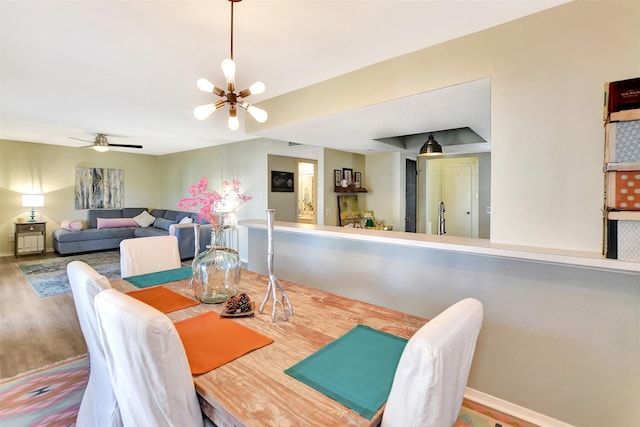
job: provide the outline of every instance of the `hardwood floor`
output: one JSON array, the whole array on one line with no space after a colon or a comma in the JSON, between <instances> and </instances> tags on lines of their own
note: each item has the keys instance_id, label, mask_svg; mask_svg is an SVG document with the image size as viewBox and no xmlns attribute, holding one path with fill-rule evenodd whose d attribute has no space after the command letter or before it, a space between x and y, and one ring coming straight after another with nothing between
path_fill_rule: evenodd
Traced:
<instances>
[{"instance_id":1,"label":"hardwood floor","mask_svg":"<svg viewBox=\"0 0 640 427\"><path fill-rule=\"evenodd\" d=\"M56 253L48 253L44 255L35 255L16 258L12 256L0 257L0 378L5 378L80 354L86 353L87 349L77 318L72 294L68 293L50 297L40 298L18 269L15 263L33 260L56 257Z\"/></svg>"}]
</instances>

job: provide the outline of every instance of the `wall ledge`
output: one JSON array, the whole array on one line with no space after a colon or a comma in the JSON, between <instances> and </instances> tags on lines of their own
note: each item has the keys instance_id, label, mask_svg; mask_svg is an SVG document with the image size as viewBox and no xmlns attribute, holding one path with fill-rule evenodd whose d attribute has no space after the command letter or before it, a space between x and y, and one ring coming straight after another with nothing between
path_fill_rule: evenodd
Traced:
<instances>
[{"instance_id":1,"label":"wall ledge","mask_svg":"<svg viewBox=\"0 0 640 427\"><path fill-rule=\"evenodd\" d=\"M438 250L527 261L561 265L631 274L640 274L640 263L630 262L608 259L597 253L492 243L489 239L477 239L440 235L430 235L419 233L409 233L405 232L347 228L335 226L328 226L275 221L274 226L274 231L310 235L332 238L364 241L379 243ZM256 229L267 229L266 220L241 220L238 225Z\"/></svg>"}]
</instances>

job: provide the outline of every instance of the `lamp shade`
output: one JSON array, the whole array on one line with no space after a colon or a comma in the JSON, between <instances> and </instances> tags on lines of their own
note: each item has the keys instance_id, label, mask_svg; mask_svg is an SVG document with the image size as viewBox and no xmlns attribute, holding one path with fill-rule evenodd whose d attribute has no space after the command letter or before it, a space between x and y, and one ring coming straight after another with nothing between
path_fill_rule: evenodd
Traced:
<instances>
[{"instance_id":1,"label":"lamp shade","mask_svg":"<svg viewBox=\"0 0 640 427\"><path fill-rule=\"evenodd\" d=\"M44 195L38 194L26 194L22 196L22 207L43 207L44 205Z\"/></svg>"},{"instance_id":2,"label":"lamp shade","mask_svg":"<svg viewBox=\"0 0 640 427\"><path fill-rule=\"evenodd\" d=\"M429 134L427 142L424 143L420 150L420 156L438 156L443 154L442 148L435 139L433 133Z\"/></svg>"}]
</instances>

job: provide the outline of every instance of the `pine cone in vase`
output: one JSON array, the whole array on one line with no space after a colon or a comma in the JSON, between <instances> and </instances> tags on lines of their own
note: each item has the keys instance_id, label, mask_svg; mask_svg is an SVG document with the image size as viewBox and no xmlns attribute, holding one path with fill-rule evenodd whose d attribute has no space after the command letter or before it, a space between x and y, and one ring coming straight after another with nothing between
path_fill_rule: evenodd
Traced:
<instances>
[{"instance_id":1,"label":"pine cone in vase","mask_svg":"<svg viewBox=\"0 0 640 427\"><path fill-rule=\"evenodd\" d=\"M251 311L251 302L249 296L245 293L243 293L238 296L239 308L240 312L246 312Z\"/></svg>"}]
</instances>

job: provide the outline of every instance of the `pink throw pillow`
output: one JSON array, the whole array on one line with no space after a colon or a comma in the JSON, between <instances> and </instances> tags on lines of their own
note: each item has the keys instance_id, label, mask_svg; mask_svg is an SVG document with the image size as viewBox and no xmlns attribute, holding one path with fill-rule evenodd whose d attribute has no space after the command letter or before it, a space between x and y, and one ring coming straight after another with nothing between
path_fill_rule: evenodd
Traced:
<instances>
[{"instance_id":1,"label":"pink throw pillow","mask_svg":"<svg viewBox=\"0 0 640 427\"><path fill-rule=\"evenodd\" d=\"M78 220L63 220L61 223L60 227L69 231L78 231L82 230L83 226L82 221Z\"/></svg>"},{"instance_id":2,"label":"pink throw pillow","mask_svg":"<svg viewBox=\"0 0 640 427\"><path fill-rule=\"evenodd\" d=\"M97 229L106 228L131 227L137 227L138 225L136 221L132 218L97 218Z\"/></svg>"}]
</instances>

